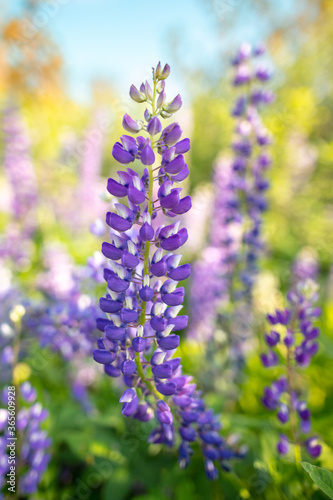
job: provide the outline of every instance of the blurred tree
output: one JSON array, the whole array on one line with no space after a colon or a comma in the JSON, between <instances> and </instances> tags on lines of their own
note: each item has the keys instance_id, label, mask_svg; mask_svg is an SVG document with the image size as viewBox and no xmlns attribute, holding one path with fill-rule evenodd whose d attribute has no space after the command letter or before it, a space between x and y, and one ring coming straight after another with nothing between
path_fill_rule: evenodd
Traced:
<instances>
[{"instance_id":1,"label":"blurred tree","mask_svg":"<svg viewBox=\"0 0 333 500\"><path fill-rule=\"evenodd\" d=\"M12 94L33 93L41 93L46 92L50 89L60 91L62 71L62 59L59 50L47 31L47 25L50 20L51 12L43 7L44 1L40 0L28 0L25 5L20 16L9 20L2 28L1 35L2 42L0 49L6 70L3 76L3 84Z\"/></svg>"}]
</instances>

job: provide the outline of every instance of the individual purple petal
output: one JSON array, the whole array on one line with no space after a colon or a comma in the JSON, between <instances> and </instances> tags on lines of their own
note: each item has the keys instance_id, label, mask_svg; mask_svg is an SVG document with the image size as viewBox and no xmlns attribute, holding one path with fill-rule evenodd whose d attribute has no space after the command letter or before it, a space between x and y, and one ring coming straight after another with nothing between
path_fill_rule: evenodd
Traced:
<instances>
[{"instance_id":1,"label":"individual purple petal","mask_svg":"<svg viewBox=\"0 0 333 500\"><path fill-rule=\"evenodd\" d=\"M164 80L169 76L170 72L170 66L167 64L166 63L159 77L160 80Z\"/></svg>"},{"instance_id":2,"label":"individual purple petal","mask_svg":"<svg viewBox=\"0 0 333 500\"><path fill-rule=\"evenodd\" d=\"M173 373L171 364L167 363L165 363L158 365L154 365L152 368L152 372L155 377L161 379L167 379L172 377Z\"/></svg>"},{"instance_id":3,"label":"individual purple petal","mask_svg":"<svg viewBox=\"0 0 333 500\"><path fill-rule=\"evenodd\" d=\"M171 190L170 194L160 199L160 203L162 207L166 209L173 210L179 205L180 197L179 199L179 194L180 188L176 188Z\"/></svg>"},{"instance_id":4,"label":"individual purple petal","mask_svg":"<svg viewBox=\"0 0 333 500\"><path fill-rule=\"evenodd\" d=\"M156 384L156 388L158 392L165 396L169 396L175 394L177 390L176 385L171 382L167 382L165 383L160 383Z\"/></svg>"},{"instance_id":5,"label":"individual purple petal","mask_svg":"<svg viewBox=\"0 0 333 500\"><path fill-rule=\"evenodd\" d=\"M122 307L122 302L117 300L117 301L107 298L102 297L99 301L100 308L103 312L110 313L115 313L120 311Z\"/></svg>"},{"instance_id":6,"label":"individual purple petal","mask_svg":"<svg viewBox=\"0 0 333 500\"><path fill-rule=\"evenodd\" d=\"M101 349L94 349L93 352L93 359L97 362L103 364L108 364L113 362L116 358L116 354L112 353L109 351Z\"/></svg>"},{"instance_id":7,"label":"individual purple petal","mask_svg":"<svg viewBox=\"0 0 333 500\"><path fill-rule=\"evenodd\" d=\"M116 142L113 147L112 152L112 154L116 161L117 161L122 164L128 164L134 161L136 153L135 151L130 151L124 147L124 145L118 142Z\"/></svg>"},{"instance_id":8,"label":"individual purple petal","mask_svg":"<svg viewBox=\"0 0 333 500\"><path fill-rule=\"evenodd\" d=\"M132 345L133 349L137 352L142 352L145 348L147 344L147 339L146 339L142 337L134 337L132 341Z\"/></svg>"},{"instance_id":9,"label":"individual purple petal","mask_svg":"<svg viewBox=\"0 0 333 500\"><path fill-rule=\"evenodd\" d=\"M123 197L127 195L127 187L126 187L120 183L111 178L109 178L107 184L107 189L109 193L117 197Z\"/></svg>"},{"instance_id":10,"label":"individual purple petal","mask_svg":"<svg viewBox=\"0 0 333 500\"><path fill-rule=\"evenodd\" d=\"M126 231L132 227L132 222L119 216L119 215L112 212L107 212L106 217L106 223L111 227L116 230L120 232L122 232Z\"/></svg>"},{"instance_id":11,"label":"individual purple petal","mask_svg":"<svg viewBox=\"0 0 333 500\"><path fill-rule=\"evenodd\" d=\"M117 293L125 292L128 288L130 283L128 281L124 280L123 280L117 276L110 276L108 280L108 288L113 291Z\"/></svg>"},{"instance_id":12,"label":"individual purple petal","mask_svg":"<svg viewBox=\"0 0 333 500\"><path fill-rule=\"evenodd\" d=\"M189 151L190 149L190 139L186 138L176 143L174 147L175 147L175 153L178 154L183 154Z\"/></svg>"},{"instance_id":13,"label":"individual purple petal","mask_svg":"<svg viewBox=\"0 0 333 500\"><path fill-rule=\"evenodd\" d=\"M118 248L111 244L107 242L103 242L102 245L102 249L101 249L104 256L112 260L118 260L120 259L122 255L122 251Z\"/></svg>"},{"instance_id":14,"label":"individual purple petal","mask_svg":"<svg viewBox=\"0 0 333 500\"><path fill-rule=\"evenodd\" d=\"M158 117L154 116L155 117L151 118L147 126L147 132L151 135L153 136L161 132L162 128L162 125Z\"/></svg>"},{"instance_id":15,"label":"individual purple petal","mask_svg":"<svg viewBox=\"0 0 333 500\"><path fill-rule=\"evenodd\" d=\"M114 341L122 340L124 338L125 334L125 328L121 327L117 327L114 325L109 326L109 325L105 327L105 334L108 339Z\"/></svg>"},{"instance_id":16,"label":"individual purple petal","mask_svg":"<svg viewBox=\"0 0 333 500\"><path fill-rule=\"evenodd\" d=\"M136 205L138 205L144 202L145 200L145 192L142 185L142 190L140 190L132 183L131 183L128 188L128 197L130 202Z\"/></svg>"},{"instance_id":17,"label":"individual purple petal","mask_svg":"<svg viewBox=\"0 0 333 500\"><path fill-rule=\"evenodd\" d=\"M129 132L132 133L138 133L142 128L142 127L138 122L134 120L126 113L125 113L122 124L124 129Z\"/></svg>"},{"instance_id":18,"label":"individual purple petal","mask_svg":"<svg viewBox=\"0 0 333 500\"><path fill-rule=\"evenodd\" d=\"M137 321L138 317L138 311L134 309L123 308L120 313L120 317L123 323L134 323Z\"/></svg>"},{"instance_id":19,"label":"individual purple petal","mask_svg":"<svg viewBox=\"0 0 333 500\"><path fill-rule=\"evenodd\" d=\"M136 268L139 263L139 259L138 256L132 254L126 250L124 250L122 254L121 261L123 266L127 268L132 269Z\"/></svg>"},{"instance_id":20,"label":"individual purple petal","mask_svg":"<svg viewBox=\"0 0 333 500\"><path fill-rule=\"evenodd\" d=\"M182 330L186 328L188 324L188 316L184 315L182 316L177 316L168 320L168 325L174 325L173 331L178 331Z\"/></svg>"},{"instance_id":21,"label":"individual purple petal","mask_svg":"<svg viewBox=\"0 0 333 500\"><path fill-rule=\"evenodd\" d=\"M161 241L161 248L165 249L163 250L172 251L177 250L182 244L181 238L179 234L176 234L172 236Z\"/></svg>"},{"instance_id":22,"label":"individual purple petal","mask_svg":"<svg viewBox=\"0 0 333 500\"><path fill-rule=\"evenodd\" d=\"M107 325L111 325L111 321L105 318L97 318L96 321L96 326L100 331L104 332L104 330Z\"/></svg>"},{"instance_id":23,"label":"individual purple petal","mask_svg":"<svg viewBox=\"0 0 333 500\"><path fill-rule=\"evenodd\" d=\"M157 316L153 316L150 321L150 324L153 329L157 332L163 332L166 328L168 324L167 320L164 318Z\"/></svg>"},{"instance_id":24,"label":"individual purple petal","mask_svg":"<svg viewBox=\"0 0 333 500\"><path fill-rule=\"evenodd\" d=\"M136 395L131 401L127 403L123 403L122 412L123 415L127 417L129 417L133 415L136 411L138 407L139 401L138 397Z\"/></svg>"},{"instance_id":25,"label":"individual purple petal","mask_svg":"<svg viewBox=\"0 0 333 500\"><path fill-rule=\"evenodd\" d=\"M163 109L169 113L173 114L174 113L178 111L181 108L182 104L182 100L180 95L178 94L171 102L165 105L164 105Z\"/></svg>"},{"instance_id":26,"label":"individual purple petal","mask_svg":"<svg viewBox=\"0 0 333 500\"><path fill-rule=\"evenodd\" d=\"M266 368L269 367L275 366L278 362L278 358L275 352L271 351L270 350L268 354L263 354L261 355L261 359L263 364Z\"/></svg>"},{"instance_id":27,"label":"individual purple petal","mask_svg":"<svg viewBox=\"0 0 333 500\"><path fill-rule=\"evenodd\" d=\"M104 370L106 374L112 377L118 377L122 374L121 373L120 369L117 368L111 364L107 364L104 366Z\"/></svg>"},{"instance_id":28,"label":"individual purple petal","mask_svg":"<svg viewBox=\"0 0 333 500\"><path fill-rule=\"evenodd\" d=\"M190 264L184 264L174 269L168 273L168 277L176 281L181 281L186 279L190 276L191 272L191 268Z\"/></svg>"},{"instance_id":29,"label":"individual purple petal","mask_svg":"<svg viewBox=\"0 0 333 500\"><path fill-rule=\"evenodd\" d=\"M265 339L267 344L271 347L274 347L280 340L280 334L277 332L272 330L270 333L265 335Z\"/></svg>"},{"instance_id":30,"label":"individual purple petal","mask_svg":"<svg viewBox=\"0 0 333 500\"><path fill-rule=\"evenodd\" d=\"M119 400L119 402L124 403L128 403L132 401L135 397L136 396L136 392L134 388L127 388L122 395Z\"/></svg>"},{"instance_id":31,"label":"individual purple petal","mask_svg":"<svg viewBox=\"0 0 333 500\"><path fill-rule=\"evenodd\" d=\"M180 305L183 303L184 297L184 289L185 288L181 287L171 293L165 294L162 295L162 301L166 304L170 306L175 306Z\"/></svg>"},{"instance_id":32,"label":"individual purple petal","mask_svg":"<svg viewBox=\"0 0 333 500\"><path fill-rule=\"evenodd\" d=\"M281 404L280 407L279 412L278 410L277 416L281 423L285 424L285 423L289 421L289 409L287 405L283 404Z\"/></svg>"},{"instance_id":33,"label":"individual purple petal","mask_svg":"<svg viewBox=\"0 0 333 500\"><path fill-rule=\"evenodd\" d=\"M165 350L171 350L176 349L179 345L179 336L174 334L171 334L170 336L164 337L159 338L157 342L158 342L159 347L160 347Z\"/></svg>"},{"instance_id":34,"label":"individual purple petal","mask_svg":"<svg viewBox=\"0 0 333 500\"><path fill-rule=\"evenodd\" d=\"M166 259L164 256L159 262L153 263L152 263L150 267L150 271L154 276L159 277L166 275L167 269L167 264Z\"/></svg>"},{"instance_id":35,"label":"individual purple petal","mask_svg":"<svg viewBox=\"0 0 333 500\"><path fill-rule=\"evenodd\" d=\"M129 93L131 98L135 101L135 102L140 103L144 102L146 99L144 95L133 85L131 85Z\"/></svg>"},{"instance_id":36,"label":"individual purple petal","mask_svg":"<svg viewBox=\"0 0 333 500\"><path fill-rule=\"evenodd\" d=\"M181 245L185 244L188 238L188 233L186 228L182 228L178 233L179 237L180 235L181 241Z\"/></svg>"},{"instance_id":37,"label":"individual purple petal","mask_svg":"<svg viewBox=\"0 0 333 500\"><path fill-rule=\"evenodd\" d=\"M170 174L173 175L178 174L183 170L186 165L184 157L182 154L181 154L177 156L164 167L165 171Z\"/></svg>"},{"instance_id":38,"label":"individual purple petal","mask_svg":"<svg viewBox=\"0 0 333 500\"><path fill-rule=\"evenodd\" d=\"M179 428L179 432L182 438L186 441L192 442L195 441L195 440L197 436L196 432L194 428L189 426L190 427L181 427Z\"/></svg>"},{"instance_id":39,"label":"individual purple petal","mask_svg":"<svg viewBox=\"0 0 333 500\"><path fill-rule=\"evenodd\" d=\"M154 236L154 230L152 226L148 222L144 222L144 223L141 227L139 233L142 240L143 241L149 241L153 240Z\"/></svg>"},{"instance_id":40,"label":"individual purple petal","mask_svg":"<svg viewBox=\"0 0 333 500\"><path fill-rule=\"evenodd\" d=\"M167 127L163 130L162 135L161 137L164 143L169 146L172 146L178 142L182 134L182 131L178 123L172 123Z\"/></svg>"},{"instance_id":41,"label":"individual purple petal","mask_svg":"<svg viewBox=\"0 0 333 500\"><path fill-rule=\"evenodd\" d=\"M155 155L153 150L149 144L146 144L141 153L141 162L145 165L153 165L155 161Z\"/></svg>"},{"instance_id":42,"label":"individual purple petal","mask_svg":"<svg viewBox=\"0 0 333 500\"><path fill-rule=\"evenodd\" d=\"M139 295L141 299L142 300L146 302L150 301L153 299L154 293L154 289L148 286L143 286L139 291Z\"/></svg>"},{"instance_id":43,"label":"individual purple petal","mask_svg":"<svg viewBox=\"0 0 333 500\"><path fill-rule=\"evenodd\" d=\"M131 376L136 370L136 365L135 361L131 360L125 360L122 365L121 368L122 373L126 376Z\"/></svg>"},{"instance_id":44,"label":"individual purple petal","mask_svg":"<svg viewBox=\"0 0 333 500\"><path fill-rule=\"evenodd\" d=\"M191 198L190 196L186 196L180 200L178 205L176 207L172 208L172 212L177 215L181 215L187 212L191 209L192 205Z\"/></svg>"}]
</instances>

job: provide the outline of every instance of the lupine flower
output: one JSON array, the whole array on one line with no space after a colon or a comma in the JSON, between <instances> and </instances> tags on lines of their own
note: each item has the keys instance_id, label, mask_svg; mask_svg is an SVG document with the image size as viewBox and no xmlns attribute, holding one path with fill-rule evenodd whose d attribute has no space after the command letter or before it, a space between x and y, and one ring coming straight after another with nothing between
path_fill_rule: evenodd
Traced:
<instances>
[{"instance_id":1,"label":"lupine flower","mask_svg":"<svg viewBox=\"0 0 333 500\"><path fill-rule=\"evenodd\" d=\"M212 339L217 319L218 312L226 306L230 298L230 282L237 258L241 243L242 230L241 217L238 209L239 205L234 184L235 175L229 162L220 160L215 167L213 182L215 189L212 218L214 222L211 227L209 238L209 245L202 252L201 259L194 263L190 295L191 311L191 321L188 334L189 338L204 341Z\"/></svg>"},{"instance_id":2,"label":"lupine flower","mask_svg":"<svg viewBox=\"0 0 333 500\"><path fill-rule=\"evenodd\" d=\"M41 347L50 349L54 352L58 352L65 361L71 360L69 374L73 395L81 404L84 410L93 409L86 389L98 375L97 370L94 370L94 377L85 377L83 366L86 371L90 370L89 361L96 337L96 326L97 308L90 297L81 291L82 283L75 275L75 287L65 296L49 296L46 301L38 306L28 310L29 316L25 322L26 327L38 338Z\"/></svg>"},{"instance_id":3,"label":"lupine flower","mask_svg":"<svg viewBox=\"0 0 333 500\"><path fill-rule=\"evenodd\" d=\"M235 132L235 138L232 145L235 155L231 165L235 175L233 182L236 196L234 202L243 225L242 250L238 255L237 272L241 284L235 287L235 299L239 296L249 297L258 271L257 266L258 259L263 249L262 234L262 213L268 208L265 193L269 187L269 183L266 177L268 168L272 162L267 152L267 147L271 141L270 135L263 125L258 109L263 105L269 104L273 99L273 94L259 86L267 82L270 78L270 74L265 67L257 63L258 51L247 45L243 45L233 62L235 67L234 85L245 89L238 98L232 111L236 121ZM239 77L246 70L247 80Z\"/></svg>"},{"instance_id":4,"label":"lupine flower","mask_svg":"<svg viewBox=\"0 0 333 500\"><path fill-rule=\"evenodd\" d=\"M321 447L316 437L306 437L311 431L311 412L303 396L304 388L295 384L296 375L308 366L312 358L318 352L318 343L319 329L315 323L320 314L320 310L316 305L318 298L318 287L314 280L316 265L313 260L309 261L298 259L294 265L293 285L287 296L288 306L282 310L276 310L274 314L267 315L270 330L264 335L268 350L260 356L263 364L266 368L283 364L285 375L281 377L264 390L262 401L267 408L276 412L279 422L290 427L290 435L282 434L276 450L283 455L288 452L290 442L296 446L303 446L311 457L317 458L321 452Z\"/></svg>"},{"instance_id":5,"label":"lupine flower","mask_svg":"<svg viewBox=\"0 0 333 500\"><path fill-rule=\"evenodd\" d=\"M13 259L16 266L20 265L24 266L32 251L30 239L36 228L36 208L38 197L35 172L30 157L30 142L25 129L18 112L15 107L8 107L3 114L4 165L6 176L10 184L12 193L11 200L11 214L12 218L10 223L6 229L6 233L3 240L0 244L0 257Z\"/></svg>"},{"instance_id":6,"label":"lupine flower","mask_svg":"<svg viewBox=\"0 0 333 500\"><path fill-rule=\"evenodd\" d=\"M32 213L35 209L37 196L36 179L34 170L30 156L30 143L20 117L16 108L10 107L4 110L3 119L4 143L4 164L7 177L15 194L12 198L12 212L15 220L24 221L26 224L25 229L35 222Z\"/></svg>"},{"instance_id":7,"label":"lupine flower","mask_svg":"<svg viewBox=\"0 0 333 500\"><path fill-rule=\"evenodd\" d=\"M79 214L74 215L74 219L80 219L77 221L82 226L92 222L99 214L101 217L104 210L104 205L100 197L101 187L100 174L102 166L104 141L103 128L101 124L105 119L101 110L96 115L92 123L86 132L83 140L78 149L79 161L79 183L77 189L77 196L79 196L81 209Z\"/></svg>"},{"instance_id":8,"label":"lupine flower","mask_svg":"<svg viewBox=\"0 0 333 500\"><path fill-rule=\"evenodd\" d=\"M216 327L221 318L227 319L228 325L221 325L228 330L230 338L230 357L234 360L233 367L240 365L244 355L245 340L250 336L251 324L251 293L258 270L258 260L263 250L262 231L262 214L267 208L265 193L269 185L265 175L271 161L266 151L270 138L260 118L259 107L271 101L266 92L259 98L263 90L260 85L269 79L269 73L256 63L257 57L262 54L262 50L252 49L250 45L244 43L232 62L234 69L234 77L233 84L242 91L232 110L232 114L235 119L235 137L232 144L233 156L231 160L219 160L215 168L213 183L215 190L215 199L208 247L202 252L202 258L194 265L191 292L191 322L189 332L190 338L200 340L212 338ZM203 285L202 276L206 278Z\"/></svg>"},{"instance_id":9,"label":"lupine flower","mask_svg":"<svg viewBox=\"0 0 333 500\"><path fill-rule=\"evenodd\" d=\"M27 311L23 324L25 337L37 338L41 347L49 349L60 354L64 361L72 361L66 364L73 394L85 411L93 409L87 389L99 375L96 364L90 365L91 355L96 338L96 319L98 314L97 307L91 297L96 281L101 283L105 258L99 253L89 258L87 265L82 267L74 266L66 252L62 247L53 246L47 249L45 262L48 268L37 277L37 286L44 294L44 298L37 303L33 302L26 307Z\"/></svg>"},{"instance_id":10,"label":"lupine flower","mask_svg":"<svg viewBox=\"0 0 333 500\"><path fill-rule=\"evenodd\" d=\"M25 495L32 495L37 492L38 486L47 467L50 460L49 448L52 443L46 432L42 427L42 424L48 416L48 412L36 400L37 395L35 390L28 381L20 385L16 393L16 397L20 399L20 408L16 416L17 436L16 446L19 447L19 461L16 461L18 468L16 472L17 482L17 488L20 494ZM0 488L5 484L9 470L7 433L8 425L7 421L8 417L8 411L2 408L0 411ZM7 405L7 400L2 401Z\"/></svg>"},{"instance_id":11,"label":"lupine flower","mask_svg":"<svg viewBox=\"0 0 333 500\"><path fill-rule=\"evenodd\" d=\"M72 387L73 394L85 410L92 408L88 395L87 389L99 375L97 365L90 363L91 355L96 339L96 330L97 306L92 300L92 290L97 282L101 282L102 268L106 259L99 253L90 258L87 266L79 268L69 261L67 254L61 247L51 247L46 259L47 269L38 276L36 282L38 289L43 292L44 297L38 301L27 300L13 285L0 294L0 358L2 365L1 378L6 379L10 370L10 360L13 354L13 347L17 334L12 318L12 313L16 307L23 308L24 312L22 319L22 331L20 335L20 358L25 356L27 343L36 338L41 346L60 354L64 361L72 361L65 364ZM45 367L42 362L38 369L42 371Z\"/></svg>"},{"instance_id":12,"label":"lupine flower","mask_svg":"<svg viewBox=\"0 0 333 500\"><path fill-rule=\"evenodd\" d=\"M57 297L58 299L67 298L74 290L77 286L77 283L74 279L73 273L74 271L74 265L67 251L60 245L52 244L54 245L46 245L43 256L45 271L40 273L37 277L37 287L50 297Z\"/></svg>"},{"instance_id":13,"label":"lupine flower","mask_svg":"<svg viewBox=\"0 0 333 500\"><path fill-rule=\"evenodd\" d=\"M178 215L186 213L191 207L191 198L183 195L179 186L189 173L184 155L190 148L190 139L181 139L182 131L178 123L174 122L163 128L163 118L170 118L181 106L180 95L168 103L165 92L165 81L170 71L168 64L162 69L160 62L153 72L153 87L146 81L138 89L132 85L130 95L135 102L146 103L147 108L144 114L144 121L135 120L126 114L123 123L126 132L147 134L135 137L125 134L113 147L112 155L120 164L130 167L118 171L118 176L108 180L107 190L120 201L114 204L116 210L106 213L106 221L111 229L111 241L102 243L102 253L111 263L104 271L104 278L108 287L106 295L100 299L100 308L106 315L97 320L97 326L103 335L99 340L93 354L95 361L104 365L105 373L113 378L122 376L127 387L120 399L123 415L144 421L151 420L155 416L159 424L149 438L149 442L173 445L174 439L175 415L180 422L178 429L181 439L179 450L180 464L183 468L189 463L191 454L190 443L198 439L201 443L208 477L214 479L218 472L213 462L226 460L233 455L218 433L219 425L213 413L207 410L190 376L183 375L180 358L174 357L180 340L177 332L187 327L188 317L180 314L184 298L184 288L177 285L191 274L190 266L181 262L179 250L187 240L187 229L179 227ZM157 226L156 220L159 211L172 220L170 224ZM154 182L159 187L154 200Z\"/></svg>"}]
</instances>

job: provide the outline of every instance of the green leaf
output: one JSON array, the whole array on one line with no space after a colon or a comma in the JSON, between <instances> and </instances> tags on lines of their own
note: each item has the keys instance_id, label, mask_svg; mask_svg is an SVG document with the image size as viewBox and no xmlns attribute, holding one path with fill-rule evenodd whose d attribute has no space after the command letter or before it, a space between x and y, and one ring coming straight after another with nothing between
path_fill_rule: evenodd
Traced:
<instances>
[{"instance_id":1,"label":"green leaf","mask_svg":"<svg viewBox=\"0 0 333 500\"><path fill-rule=\"evenodd\" d=\"M314 482L318 487L332 499L333 499L333 473L325 469L318 467L306 462L301 462L301 464L306 471L307 471Z\"/></svg>"}]
</instances>

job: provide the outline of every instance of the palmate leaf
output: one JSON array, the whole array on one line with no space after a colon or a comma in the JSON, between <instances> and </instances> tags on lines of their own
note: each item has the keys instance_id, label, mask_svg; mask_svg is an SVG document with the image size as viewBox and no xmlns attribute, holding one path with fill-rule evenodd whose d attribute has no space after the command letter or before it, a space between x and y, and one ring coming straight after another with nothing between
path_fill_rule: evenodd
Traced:
<instances>
[{"instance_id":1,"label":"palmate leaf","mask_svg":"<svg viewBox=\"0 0 333 500\"><path fill-rule=\"evenodd\" d=\"M306 462L301 462L301 464L306 471L307 471L314 482L318 487L332 499L333 499L333 473L325 469L318 467Z\"/></svg>"}]
</instances>

